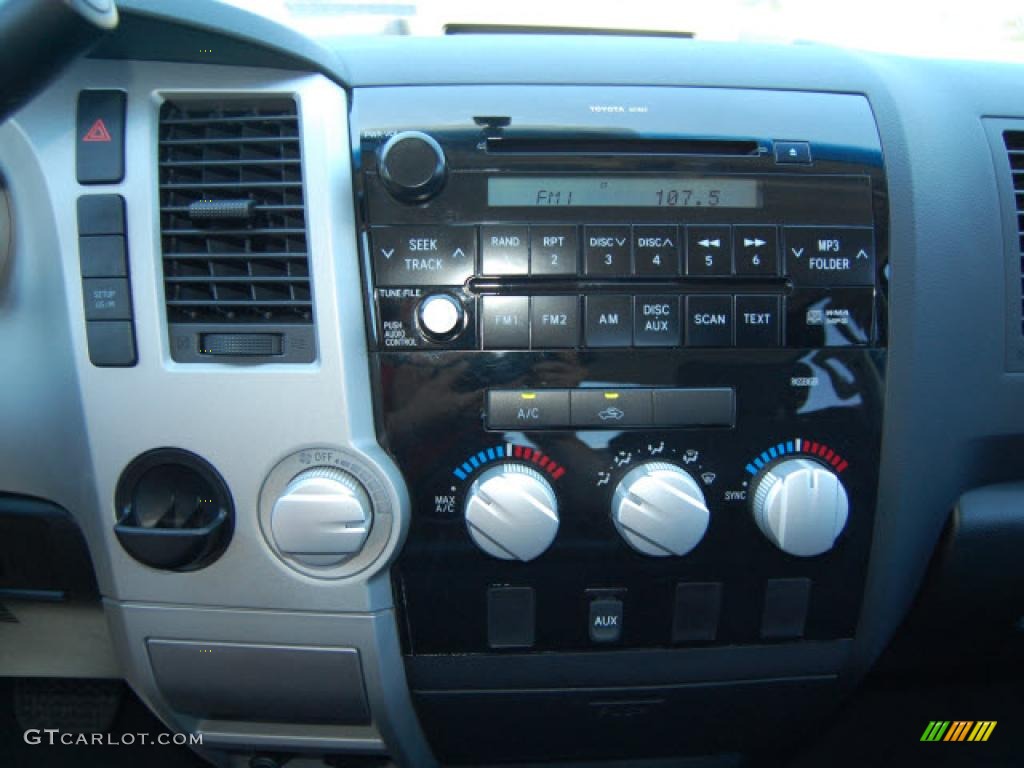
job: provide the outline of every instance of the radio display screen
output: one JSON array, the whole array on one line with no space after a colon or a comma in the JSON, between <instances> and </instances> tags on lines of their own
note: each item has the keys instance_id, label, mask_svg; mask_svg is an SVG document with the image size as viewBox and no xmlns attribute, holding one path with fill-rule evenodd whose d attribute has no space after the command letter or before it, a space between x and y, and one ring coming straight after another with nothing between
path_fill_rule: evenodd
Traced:
<instances>
[{"instance_id":1,"label":"radio display screen","mask_svg":"<svg viewBox=\"0 0 1024 768\"><path fill-rule=\"evenodd\" d=\"M657 177L595 176L559 177L523 176L518 177L488 177L488 205L494 207L636 207L663 208L760 208L763 204L763 186L758 180L734 177L697 177L675 176Z\"/></svg>"}]
</instances>

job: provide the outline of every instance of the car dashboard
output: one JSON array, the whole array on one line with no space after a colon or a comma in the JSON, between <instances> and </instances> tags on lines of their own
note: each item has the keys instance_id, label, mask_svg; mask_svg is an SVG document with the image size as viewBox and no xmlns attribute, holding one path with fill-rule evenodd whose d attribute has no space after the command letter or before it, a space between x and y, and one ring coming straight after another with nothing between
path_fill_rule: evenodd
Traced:
<instances>
[{"instance_id":1,"label":"car dashboard","mask_svg":"<svg viewBox=\"0 0 1024 768\"><path fill-rule=\"evenodd\" d=\"M169 729L202 734L207 760L272 753L391 760L400 765L625 761L752 755L788 748L840 711L929 588L1011 626L1019 615L1015 567L1024 399L1021 271L1024 204L1024 105L1020 66L912 59L816 46L733 45L660 38L505 35L312 39L227 5L121 3L122 25L0 126L0 167L10 246L0 237L0 340L8 371L0 395L0 516L7 526L0 596L14 614L41 595L59 607L77 588L61 576L82 553L95 576L88 643L65 643L60 664L27 639L31 621L0 630L10 676L121 677ZM78 533L23 544L42 506ZM64 638L87 633L80 613L53 611Z\"/></svg>"}]
</instances>

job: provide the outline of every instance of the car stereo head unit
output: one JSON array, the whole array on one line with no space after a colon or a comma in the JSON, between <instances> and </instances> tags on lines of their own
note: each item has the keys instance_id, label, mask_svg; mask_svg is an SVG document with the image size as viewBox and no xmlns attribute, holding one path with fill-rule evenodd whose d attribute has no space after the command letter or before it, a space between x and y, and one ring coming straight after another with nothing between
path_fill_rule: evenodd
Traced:
<instances>
[{"instance_id":1,"label":"car stereo head unit","mask_svg":"<svg viewBox=\"0 0 1024 768\"><path fill-rule=\"evenodd\" d=\"M607 681L572 677L590 654L601 654L602 669L615 669L614 650L663 653L645 680L650 686L679 684L675 654L802 643L839 652L857 622L874 517L886 358L887 196L879 138L867 100L851 95L707 89L501 86L363 89L353 101L353 147L378 437L403 472L413 507L409 535L393 573L408 672L420 714L446 759L465 749L465 732L444 734L456 703L438 690L460 691L461 714L506 694L475 694L539 652L573 663L521 667L536 686L556 689ZM772 675L771 651L752 658L751 675ZM474 754L486 754L490 730L482 729ZM669 705L643 727L670 723Z\"/></svg>"}]
</instances>

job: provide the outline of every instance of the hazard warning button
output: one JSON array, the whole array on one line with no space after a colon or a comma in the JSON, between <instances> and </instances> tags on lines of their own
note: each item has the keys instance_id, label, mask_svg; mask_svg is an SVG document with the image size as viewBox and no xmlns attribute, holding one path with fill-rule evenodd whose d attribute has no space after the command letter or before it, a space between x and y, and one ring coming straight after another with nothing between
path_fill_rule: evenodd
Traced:
<instances>
[{"instance_id":1,"label":"hazard warning button","mask_svg":"<svg viewBox=\"0 0 1024 768\"><path fill-rule=\"evenodd\" d=\"M83 184L113 183L120 182L124 176L124 148L125 92L116 90L86 90L80 92L78 98L76 130L76 173L78 181Z\"/></svg>"}]
</instances>

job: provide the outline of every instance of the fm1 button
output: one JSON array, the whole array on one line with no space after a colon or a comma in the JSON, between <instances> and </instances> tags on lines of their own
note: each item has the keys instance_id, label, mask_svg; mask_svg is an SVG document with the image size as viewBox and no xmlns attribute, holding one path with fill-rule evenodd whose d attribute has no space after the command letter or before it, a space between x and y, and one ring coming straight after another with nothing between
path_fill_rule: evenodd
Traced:
<instances>
[{"instance_id":1,"label":"fm1 button","mask_svg":"<svg viewBox=\"0 0 1024 768\"><path fill-rule=\"evenodd\" d=\"M612 643L617 642L621 639L623 627L623 602L618 599L596 599L590 602L589 619L589 635L592 642L599 643Z\"/></svg>"},{"instance_id":2,"label":"fm1 button","mask_svg":"<svg viewBox=\"0 0 1024 768\"><path fill-rule=\"evenodd\" d=\"M488 350L503 349L528 349L530 337L529 320L529 297L483 296L482 301L482 314L481 321L483 348Z\"/></svg>"},{"instance_id":3,"label":"fm1 button","mask_svg":"<svg viewBox=\"0 0 1024 768\"><path fill-rule=\"evenodd\" d=\"M556 428L569 426L570 402L568 390L514 391L499 391L488 391L486 416L489 429L529 430L543 428Z\"/></svg>"}]
</instances>

